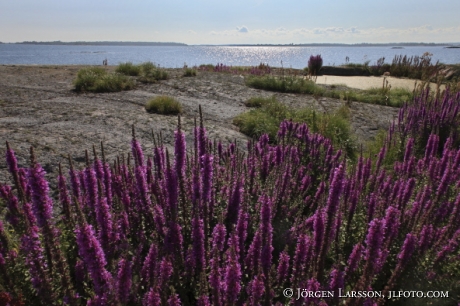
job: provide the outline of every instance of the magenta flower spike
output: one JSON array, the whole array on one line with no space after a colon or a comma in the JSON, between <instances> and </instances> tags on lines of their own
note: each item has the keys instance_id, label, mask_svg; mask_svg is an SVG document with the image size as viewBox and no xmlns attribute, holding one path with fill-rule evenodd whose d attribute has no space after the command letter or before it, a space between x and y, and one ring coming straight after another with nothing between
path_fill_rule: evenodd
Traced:
<instances>
[{"instance_id":1,"label":"magenta flower spike","mask_svg":"<svg viewBox=\"0 0 460 306\"><path fill-rule=\"evenodd\" d=\"M106 292L111 290L112 282L112 277L105 267L107 263L104 252L94 233L92 226L86 224L79 227L76 231L76 237L79 255L85 263L94 285L94 290L96 294L101 296Z\"/></svg>"},{"instance_id":2,"label":"magenta flower spike","mask_svg":"<svg viewBox=\"0 0 460 306\"><path fill-rule=\"evenodd\" d=\"M116 287L118 300L122 303L127 303L129 298L132 282L132 273L131 262L125 259L121 259L118 264L118 274Z\"/></svg>"},{"instance_id":3,"label":"magenta flower spike","mask_svg":"<svg viewBox=\"0 0 460 306\"><path fill-rule=\"evenodd\" d=\"M168 306L180 306L181 304L181 302L178 295L176 294L172 294L174 295L171 295L167 302L168 302Z\"/></svg>"},{"instance_id":4,"label":"magenta flower spike","mask_svg":"<svg viewBox=\"0 0 460 306\"><path fill-rule=\"evenodd\" d=\"M159 293L157 287L153 288L153 286L145 295L143 301L143 306L157 306L161 305L161 298Z\"/></svg>"},{"instance_id":5,"label":"magenta flower spike","mask_svg":"<svg viewBox=\"0 0 460 306\"><path fill-rule=\"evenodd\" d=\"M36 218L38 226L41 227L47 226L47 227L51 228L52 219L53 205L51 198L49 196L49 190L48 183L45 179L45 171L37 162L34 166L29 169L28 174L28 185L31 192L32 208Z\"/></svg>"},{"instance_id":6,"label":"magenta flower spike","mask_svg":"<svg viewBox=\"0 0 460 306\"><path fill-rule=\"evenodd\" d=\"M288 279L290 258L287 252L285 251L284 251L280 254L277 273L277 279L278 283L280 286L284 284L284 282Z\"/></svg>"},{"instance_id":7,"label":"magenta flower spike","mask_svg":"<svg viewBox=\"0 0 460 306\"><path fill-rule=\"evenodd\" d=\"M241 285L240 283L242 274L240 265L233 250L229 249L227 253L228 262L225 269L225 273L223 283L223 289L225 293L224 298L226 305L232 305L236 302L241 289Z\"/></svg>"},{"instance_id":8,"label":"magenta flower spike","mask_svg":"<svg viewBox=\"0 0 460 306\"><path fill-rule=\"evenodd\" d=\"M204 239L205 239L204 235L203 220L199 219L197 215L195 215L192 225L192 234L193 256L193 261L194 261L197 274L199 274L206 268L205 254Z\"/></svg>"},{"instance_id":9,"label":"magenta flower spike","mask_svg":"<svg viewBox=\"0 0 460 306\"><path fill-rule=\"evenodd\" d=\"M144 164L144 156L143 151L139 142L134 138L133 138L131 142L132 155L133 155L135 162L136 165L139 166L143 166Z\"/></svg>"},{"instance_id":10,"label":"magenta flower spike","mask_svg":"<svg viewBox=\"0 0 460 306\"><path fill-rule=\"evenodd\" d=\"M39 235L39 231L38 226L34 225L29 227L28 233L22 239L22 248L26 256L26 266L28 267L31 278L32 285L40 299L48 305L52 305L54 297L51 285L51 281L48 274L48 267L46 262L44 259L44 251L41 245Z\"/></svg>"}]
</instances>

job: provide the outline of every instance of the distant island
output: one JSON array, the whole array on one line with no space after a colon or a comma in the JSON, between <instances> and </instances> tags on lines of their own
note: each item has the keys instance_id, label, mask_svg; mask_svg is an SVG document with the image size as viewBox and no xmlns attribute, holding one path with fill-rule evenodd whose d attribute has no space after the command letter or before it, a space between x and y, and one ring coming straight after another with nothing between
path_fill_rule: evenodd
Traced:
<instances>
[{"instance_id":1,"label":"distant island","mask_svg":"<svg viewBox=\"0 0 460 306\"><path fill-rule=\"evenodd\" d=\"M48 42L28 41L19 42L15 44L22 44L45 45L82 45L105 46L188 46L184 43L168 42L140 42L118 41L78 41L72 42L52 41Z\"/></svg>"}]
</instances>

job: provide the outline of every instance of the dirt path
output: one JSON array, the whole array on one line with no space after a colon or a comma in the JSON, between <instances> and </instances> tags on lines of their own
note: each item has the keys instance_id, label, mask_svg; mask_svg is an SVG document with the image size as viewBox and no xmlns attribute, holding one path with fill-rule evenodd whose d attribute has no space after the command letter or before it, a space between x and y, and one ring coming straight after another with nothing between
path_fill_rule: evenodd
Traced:
<instances>
[{"instance_id":1,"label":"dirt path","mask_svg":"<svg viewBox=\"0 0 460 306\"><path fill-rule=\"evenodd\" d=\"M28 165L28 152L30 146L34 146L38 160L44 167L50 179L55 182L58 164L62 163L67 170L67 155L71 155L75 163L81 168L84 164L85 149L91 152L93 144L98 147L103 140L107 158L110 162L119 154L130 153L131 125L135 124L137 136L140 140L146 153L151 155L153 144L151 138L151 130L162 133L166 144L171 151L173 147L173 133L177 124L177 118L147 113L144 108L145 103L152 97L165 94L175 97L184 105L185 113L182 119L188 145L193 145L193 134L194 118L198 116L198 105L202 105L206 127L211 137L227 142L236 139L244 149L247 139L232 123L233 117L249 109L242 102L253 96L270 96L274 93L245 87L243 76L219 73L199 72L197 76L188 78L181 77L182 69L168 69L171 79L148 85L140 84L135 90L116 93L74 93L72 84L81 66L8 66L2 65L0 72L0 182L9 181L4 157L6 148L4 141L8 141L17 154L20 166L24 167ZM386 129L397 113L397 109L354 102L351 107L353 129L360 140L370 139L380 128ZM310 105L320 111L331 111L342 104L340 100L325 98L316 99L312 96L292 94L276 94L278 100L295 107ZM107 67L109 71L115 67Z\"/></svg>"}]
</instances>

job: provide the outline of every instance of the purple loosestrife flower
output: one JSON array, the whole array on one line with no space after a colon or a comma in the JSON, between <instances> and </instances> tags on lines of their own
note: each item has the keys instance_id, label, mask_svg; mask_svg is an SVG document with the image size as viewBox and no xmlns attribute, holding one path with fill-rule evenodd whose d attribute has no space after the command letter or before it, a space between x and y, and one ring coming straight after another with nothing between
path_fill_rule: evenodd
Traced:
<instances>
[{"instance_id":1,"label":"purple loosestrife flower","mask_svg":"<svg viewBox=\"0 0 460 306\"><path fill-rule=\"evenodd\" d=\"M212 236L213 238L213 248L215 248L221 252L223 251L225 245L226 231L226 227L219 223L214 227Z\"/></svg>"},{"instance_id":2,"label":"purple loosestrife flower","mask_svg":"<svg viewBox=\"0 0 460 306\"><path fill-rule=\"evenodd\" d=\"M381 259L382 255L382 249L385 227L384 220L375 219L370 222L367 235L365 240L366 246L364 256L366 263L363 274L359 283L358 286L363 286L368 283L374 276L376 272L382 265Z\"/></svg>"},{"instance_id":3,"label":"purple loosestrife flower","mask_svg":"<svg viewBox=\"0 0 460 306\"><path fill-rule=\"evenodd\" d=\"M208 205L206 204L210 202L211 196L212 187L213 175L213 156L210 154L205 154L205 155L201 157L201 162L203 166L201 170L201 174L202 190L201 194L203 201L203 205Z\"/></svg>"},{"instance_id":4,"label":"purple loosestrife flower","mask_svg":"<svg viewBox=\"0 0 460 306\"><path fill-rule=\"evenodd\" d=\"M165 290L167 287L168 282L173 273L173 267L171 263L167 258L163 258L160 263L159 270L159 274L158 285L160 290Z\"/></svg>"},{"instance_id":5,"label":"purple loosestrife flower","mask_svg":"<svg viewBox=\"0 0 460 306\"><path fill-rule=\"evenodd\" d=\"M60 173L58 177L58 181L59 197L62 207L64 213L65 221L70 223L72 219L71 214L71 209L70 207L71 203L69 195L67 190L65 177L62 174L60 170Z\"/></svg>"},{"instance_id":6,"label":"purple loosestrife flower","mask_svg":"<svg viewBox=\"0 0 460 306\"><path fill-rule=\"evenodd\" d=\"M195 265L197 273L198 275L206 266L205 257L204 238L205 240L203 225L203 220L199 219L196 214L192 223L192 234L193 254L193 258Z\"/></svg>"},{"instance_id":7,"label":"purple loosestrife flower","mask_svg":"<svg viewBox=\"0 0 460 306\"><path fill-rule=\"evenodd\" d=\"M270 267L271 267L273 247L272 244L273 232L273 228L271 223L272 219L272 211L273 204L271 200L268 196L261 196L259 200L261 203L261 219L260 230L262 234L262 246L261 263L265 274L268 275Z\"/></svg>"},{"instance_id":8,"label":"purple loosestrife flower","mask_svg":"<svg viewBox=\"0 0 460 306\"><path fill-rule=\"evenodd\" d=\"M396 268L397 270L399 266L403 269L408 263L409 262L412 255L415 251L417 247L417 237L410 233L408 234L407 234L404 242L400 252L397 257L398 259L398 264Z\"/></svg>"},{"instance_id":9,"label":"purple loosestrife flower","mask_svg":"<svg viewBox=\"0 0 460 306\"><path fill-rule=\"evenodd\" d=\"M438 264L442 261L451 253L458 248L460 241L460 229L453 234L453 236L437 254L434 263L434 265Z\"/></svg>"},{"instance_id":10,"label":"purple loosestrife flower","mask_svg":"<svg viewBox=\"0 0 460 306\"><path fill-rule=\"evenodd\" d=\"M150 246L148 254L145 259L142 267L141 272L142 283L146 285L146 287L148 287L152 286L155 278L156 267L157 263L158 250L156 244L152 243Z\"/></svg>"},{"instance_id":11,"label":"purple loosestrife flower","mask_svg":"<svg viewBox=\"0 0 460 306\"><path fill-rule=\"evenodd\" d=\"M113 229L113 225L112 218L109 206L107 205L107 201L105 197L100 197L96 209L96 218L98 225L98 238L101 243L104 250L107 255L112 253L110 245L114 237Z\"/></svg>"},{"instance_id":12,"label":"purple loosestrife flower","mask_svg":"<svg viewBox=\"0 0 460 306\"><path fill-rule=\"evenodd\" d=\"M240 179L236 179L234 184L233 191L231 194L228 205L227 210L227 225L230 226L236 223L238 216L238 215L240 208L240 204L242 203L242 199L244 190L243 189L242 180Z\"/></svg>"},{"instance_id":13,"label":"purple loosestrife flower","mask_svg":"<svg viewBox=\"0 0 460 306\"><path fill-rule=\"evenodd\" d=\"M334 292L334 301L337 305L338 304L339 292L339 290L343 290L345 285L344 280L344 272L339 269L335 268L331 271L330 275L330 279L329 286L330 290Z\"/></svg>"},{"instance_id":14,"label":"purple loosestrife flower","mask_svg":"<svg viewBox=\"0 0 460 306\"><path fill-rule=\"evenodd\" d=\"M96 175L94 169L90 167L87 167L84 171L84 183L86 194L86 202L89 208L90 213L90 217L94 217L95 211L97 205L98 193L98 185Z\"/></svg>"},{"instance_id":15,"label":"purple loosestrife flower","mask_svg":"<svg viewBox=\"0 0 460 306\"><path fill-rule=\"evenodd\" d=\"M133 138L131 142L132 155L133 155L135 162L137 166L143 166L144 164L144 156L143 151L139 142L134 138Z\"/></svg>"},{"instance_id":16,"label":"purple loosestrife flower","mask_svg":"<svg viewBox=\"0 0 460 306\"><path fill-rule=\"evenodd\" d=\"M185 134L180 130L174 132L175 136L175 148L174 152L175 160L175 167L177 175L180 179L185 177L186 163L186 145Z\"/></svg>"},{"instance_id":17,"label":"purple loosestrife flower","mask_svg":"<svg viewBox=\"0 0 460 306\"><path fill-rule=\"evenodd\" d=\"M145 295L143 301L143 306L157 306L161 305L161 298L157 287L153 288L153 286Z\"/></svg>"},{"instance_id":18,"label":"purple loosestrife flower","mask_svg":"<svg viewBox=\"0 0 460 306\"><path fill-rule=\"evenodd\" d=\"M38 226L34 225L29 227L27 235L23 236L22 241L22 248L26 256L25 262L30 274L33 288L37 291L37 294L43 302L49 305L53 304L54 295L52 291L51 282L48 273L48 269L46 261L44 258L44 252L39 239L39 231Z\"/></svg>"},{"instance_id":19,"label":"purple loosestrife flower","mask_svg":"<svg viewBox=\"0 0 460 306\"><path fill-rule=\"evenodd\" d=\"M238 220L236 227L237 234L239 241L239 249L240 251L239 258L242 259L244 258L245 248L245 243L247 236L247 230L248 224L249 214L245 212L243 208L241 208L239 213Z\"/></svg>"},{"instance_id":20,"label":"purple loosestrife flower","mask_svg":"<svg viewBox=\"0 0 460 306\"><path fill-rule=\"evenodd\" d=\"M250 303L249 305L257 306L262 304L262 298L265 290L264 283L264 276L262 275L256 275L249 283L246 291L250 298Z\"/></svg>"},{"instance_id":21,"label":"purple loosestrife flower","mask_svg":"<svg viewBox=\"0 0 460 306\"><path fill-rule=\"evenodd\" d=\"M394 207L393 206L389 206L386 211L384 221L385 232L384 234L385 244L389 246L393 239L397 237L400 225L400 211Z\"/></svg>"},{"instance_id":22,"label":"purple loosestrife flower","mask_svg":"<svg viewBox=\"0 0 460 306\"><path fill-rule=\"evenodd\" d=\"M314 239L315 243L314 246L314 251L317 257L318 256L319 256L321 251L321 247L323 242L325 226L324 221L325 215L323 209L319 209L315 214L313 226L314 228Z\"/></svg>"},{"instance_id":23,"label":"purple loosestrife flower","mask_svg":"<svg viewBox=\"0 0 460 306\"><path fill-rule=\"evenodd\" d=\"M248 250L247 255L245 259L245 263L247 268L247 271L251 271L255 274L259 273L258 272L260 261L262 249L262 235L259 228L259 230L257 230L255 234L251 244Z\"/></svg>"},{"instance_id":24,"label":"purple loosestrife flower","mask_svg":"<svg viewBox=\"0 0 460 306\"><path fill-rule=\"evenodd\" d=\"M293 288L296 288L300 281L302 281L302 278L305 277L308 272L307 266L309 263L310 258L312 254L312 247L310 238L306 234L302 234L298 236L297 244L292 266L293 268L291 279L291 284Z\"/></svg>"},{"instance_id":25,"label":"purple loosestrife flower","mask_svg":"<svg viewBox=\"0 0 460 306\"><path fill-rule=\"evenodd\" d=\"M242 274L240 264L239 264L234 250L229 249L227 253L228 262L225 269L225 274L223 282L223 289L225 293L225 301L227 305L231 305L236 302L241 289L241 285L240 283Z\"/></svg>"},{"instance_id":26,"label":"purple loosestrife flower","mask_svg":"<svg viewBox=\"0 0 460 306\"><path fill-rule=\"evenodd\" d=\"M132 281L131 276L132 278L131 263L131 262L125 259L121 259L118 264L118 277L116 287L118 300L123 303L127 303L128 301L131 289Z\"/></svg>"},{"instance_id":27,"label":"purple loosestrife flower","mask_svg":"<svg viewBox=\"0 0 460 306\"><path fill-rule=\"evenodd\" d=\"M181 304L180 300L177 294L172 294L168 300L167 303L168 301L168 306L180 306Z\"/></svg>"},{"instance_id":28,"label":"purple loosestrife flower","mask_svg":"<svg viewBox=\"0 0 460 306\"><path fill-rule=\"evenodd\" d=\"M209 300L209 297L206 295L201 295L197 301L197 306L211 306L211 304Z\"/></svg>"},{"instance_id":29,"label":"purple loosestrife flower","mask_svg":"<svg viewBox=\"0 0 460 306\"><path fill-rule=\"evenodd\" d=\"M290 258L287 252L285 251L284 251L280 254L278 267L277 271L277 275L278 285L282 286L287 279L288 279L289 269L289 264Z\"/></svg>"},{"instance_id":30,"label":"purple loosestrife flower","mask_svg":"<svg viewBox=\"0 0 460 306\"><path fill-rule=\"evenodd\" d=\"M105 255L101 246L94 233L92 226L86 224L76 229L76 238L80 257L82 258L86 265L94 285L94 290L97 295L103 295L106 291L111 289L112 277L105 267L107 263L106 262Z\"/></svg>"},{"instance_id":31,"label":"purple loosestrife flower","mask_svg":"<svg viewBox=\"0 0 460 306\"><path fill-rule=\"evenodd\" d=\"M48 182L44 178L45 172L41 166L37 162L34 166L29 169L28 176L28 185L31 191L31 195L32 205L33 211L37 219L37 223L40 228L45 226L49 227L51 226L52 218L53 204L51 199L48 194L49 192Z\"/></svg>"},{"instance_id":32,"label":"purple loosestrife flower","mask_svg":"<svg viewBox=\"0 0 460 306\"><path fill-rule=\"evenodd\" d=\"M26 216L26 220L29 222L29 226L33 226L37 225L37 220L33 214L32 211L31 204L29 203L25 203L23 206L24 215Z\"/></svg>"},{"instance_id":33,"label":"purple loosestrife flower","mask_svg":"<svg viewBox=\"0 0 460 306\"><path fill-rule=\"evenodd\" d=\"M181 230L182 230L181 226L173 221L168 222L168 230L165 237L164 246L167 253L172 255L174 256L172 257L181 256L182 252L183 238Z\"/></svg>"}]
</instances>

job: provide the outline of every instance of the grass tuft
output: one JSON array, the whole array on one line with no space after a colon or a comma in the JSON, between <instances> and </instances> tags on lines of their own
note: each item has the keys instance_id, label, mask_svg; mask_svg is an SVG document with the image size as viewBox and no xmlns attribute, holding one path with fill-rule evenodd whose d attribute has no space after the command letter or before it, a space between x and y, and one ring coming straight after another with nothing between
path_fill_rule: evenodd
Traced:
<instances>
[{"instance_id":1,"label":"grass tuft","mask_svg":"<svg viewBox=\"0 0 460 306\"><path fill-rule=\"evenodd\" d=\"M175 115L180 114L184 111L183 110L181 103L172 97L168 96L158 96L147 102L145 107L148 112L166 115Z\"/></svg>"},{"instance_id":2,"label":"grass tuft","mask_svg":"<svg viewBox=\"0 0 460 306\"><path fill-rule=\"evenodd\" d=\"M120 63L118 67L116 68L116 72L122 74L130 76L139 76L141 70L139 66L135 65L132 64L134 63L128 62L124 63Z\"/></svg>"},{"instance_id":3,"label":"grass tuft","mask_svg":"<svg viewBox=\"0 0 460 306\"><path fill-rule=\"evenodd\" d=\"M103 68L97 67L91 67L87 68L84 68L78 71L77 77L75 81L74 80L75 90L78 92L84 91L95 92L115 92L124 90L128 90L134 88L135 84L133 81L126 76L118 73L112 74L107 73Z\"/></svg>"}]
</instances>

